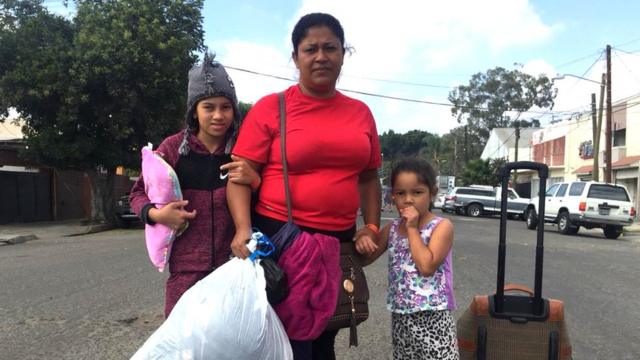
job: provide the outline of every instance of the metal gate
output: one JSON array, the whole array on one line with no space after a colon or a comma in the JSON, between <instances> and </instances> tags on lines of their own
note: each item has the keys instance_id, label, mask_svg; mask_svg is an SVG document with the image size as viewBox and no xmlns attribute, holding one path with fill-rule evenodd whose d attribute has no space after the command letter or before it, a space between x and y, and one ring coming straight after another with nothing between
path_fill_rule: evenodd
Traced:
<instances>
[{"instance_id":1,"label":"metal gate","mask_svg":"<svg viewBox=\"0 0 640 360\"><path fill-rule=\"evenodd\" d=\"M51 182L49 173L12 172L0 171L0 224L23 222L48 221L52 220L51 211Z\"/></svg>"}]
</instances>

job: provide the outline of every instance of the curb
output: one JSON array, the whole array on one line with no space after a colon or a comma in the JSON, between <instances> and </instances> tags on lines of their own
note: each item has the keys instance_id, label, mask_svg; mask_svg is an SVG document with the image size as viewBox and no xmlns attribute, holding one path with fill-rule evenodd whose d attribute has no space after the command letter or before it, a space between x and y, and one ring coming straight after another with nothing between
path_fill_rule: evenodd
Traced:
<instances>
[{"instance_id":1,"label":"curb","mask_svg":"<svg viewBox=\"0 0 640 360\"><path fill-rule=\"evenodd\" d=\"M96 233L105 231L113 229L117 227L116 225L112 224L105 223L103 224L89 225L83 230L82 230L64 235L65 237L69 237L78 236Z\"/></svg>"},{"instance_id":2,"label":"curb","mask_svg":"<svg viewBox=\"0 0 640 360\"><path fill-rule=\"evenodd\" d=\"M66 237L70 237L86 235L105 231L117 228L116 224L102 223L103 224L98 224L75 226L70 227L66 232L60 233L57 231L53 231L60 234L56 236ZM0 234L0 246L21 244L31 240L42 239L38 235L32 234L34 233L29 234L17 232L13 234L9 233ZM44 239L48 238L45 234ZM41 228L38 233L42 232ZM44 236L41 233L40 236Z\"/></svg>"},{"instance_id":3,"label":"curb","mask_svg":"<svg viewBox=\"0 0 640 360\"><path fill-rule=\"evenodd\" d=\"M20 235L14 236L7 238L0 238L0 245L13 245L23 243L27 241L38 239L37 235L29 234L27 235Z\"/></svg>"}]
</instances>

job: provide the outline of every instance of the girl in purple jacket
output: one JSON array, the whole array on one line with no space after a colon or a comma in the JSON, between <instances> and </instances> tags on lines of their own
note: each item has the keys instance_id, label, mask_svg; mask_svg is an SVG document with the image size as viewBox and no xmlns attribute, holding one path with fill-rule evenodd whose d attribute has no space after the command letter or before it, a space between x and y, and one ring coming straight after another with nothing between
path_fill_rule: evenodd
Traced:
<instances>
[{"instance_id":1,"label":"girl in purple jacket","mask_svg":"<svg viewBox=\"0 0 640 360\"><path fill-rule=\"evenodd\" d=\"M162 223L177 231L188 223L185 231L175 239L169 260L170 274L166 284L165 301L165 316L167 317L182 294L198 281L228 260L231 254L230 244L234 234L233 223L228 210L225 190L227 181L251 185L255 190L260 184L260 176L242 161L233 161L230 151L236 138L241 120L234 85L223 66L206 53L202 64L193 68L189 73L187 110L185 118L186 126L184 130L165 139L156 150L174 168L179 180L184 200L173 202L161 207L150 202L145 192L142 173L131 190L130 200L133 211L147 224Z\"/></svg>"}]
</instances>

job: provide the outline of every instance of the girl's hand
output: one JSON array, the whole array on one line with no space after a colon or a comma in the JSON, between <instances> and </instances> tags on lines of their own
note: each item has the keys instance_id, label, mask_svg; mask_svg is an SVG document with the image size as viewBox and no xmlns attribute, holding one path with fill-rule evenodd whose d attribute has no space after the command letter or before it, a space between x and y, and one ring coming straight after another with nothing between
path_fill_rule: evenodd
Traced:
<instances>
[{"instance_id":1,"label":"girl's hand","mask_svg":"<svg viewBox=\"0 0 640 360\"><path fill-rule=\"evenodd\" d=\"M231 158L233 161L223 165L220 168L221 171L228 171L228 180L234 183L246 185L251 185L260 182L260 177L253 167L245 160L241 158L231 154Z\"/></svg>"},{"instance_id":2,"label":"girl's hand","mask_svg":"<svg viewBox=\"0 0 640 360\"><path fill-rule=\"evenodd\" d=\"M237 257L241 259L245 259L251 254L249 250L246 245L251 236L250 232L237 231L235 234L233 239L231 243L231 250L233 254Z\"/></svg>"},{"instance_id":3,"label":"girl's hand","mask_svg":"<svg viewBox=\"0 0 640 360\"><path fill-rule=\"evenodd\" d=\"M399 209L400 216L403 218L405 225L407 229L412 228L418 228L420 214L414 206L411 205L404 208Z\"/></svg>"},{"instance_id":4,"label":"girl's hand","mask_svg":"<svg viewBox=\"0 0 640 360\"><path fill-rule=\"evenodd\" d=\"M377 249L378 235L374 231L369 228L365 226L356 232L354 238L356 249L360 254L365 255L370 255L374 253Z\"/></svg>"},{"instance_id":5,"label":"girl's hand","mask_svg":"<svg viewBox=\"0 0 640 360\"><path fill-rule=\"evenodd\" d=\"M188 200L170 202L161 208L150 208L148 215L154 222L166 225L173 230L178 230L189 220L196 218L196 209L190 212L185 210L185 206L188 204Z\"/></svg>"},{"instance_id":6,"label":"girl's hand","mask_svg":"<svg viewBox=\"0 0 640 360\"><path fill-rule=\"evenodd\" d=\"M370 237L366 236L362 236L358 238L357 238L355 242L355 247L357 252L362 255L370 255L374 253L378 248L378 246Z\"/></svg>"}]
</instances>

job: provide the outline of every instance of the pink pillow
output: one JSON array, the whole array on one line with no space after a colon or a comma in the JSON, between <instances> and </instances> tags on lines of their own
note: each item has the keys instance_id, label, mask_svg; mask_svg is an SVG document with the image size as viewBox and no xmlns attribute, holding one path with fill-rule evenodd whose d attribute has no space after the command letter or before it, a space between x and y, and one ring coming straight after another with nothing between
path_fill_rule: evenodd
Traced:
<instances>
[{"instance_id":1,"label":"pink pillow","mask_svg":"<svg viewBox=\"0 0 640 360\"><path fill-rule=\"evenodd\" d=\"M182 200L183 198L178 178L174 170L160 155L152 150L152 144L150 143L142 149L142 171L146 194L151 203L155 204L156 208L160 208L169 203L175 201ZM169 259L172 244L177 235L177 231L173 230L167 226L162 224L155 224L153 225L145 224L145 236L148 253L152 263L162 273Z\"/></svg>"}]
</instances>

